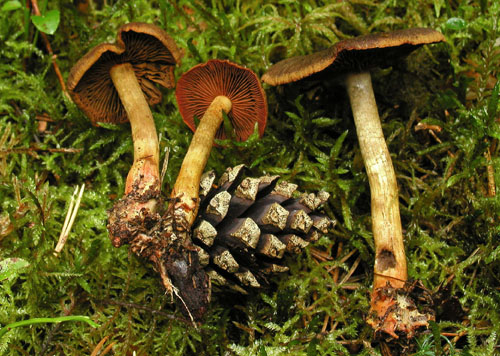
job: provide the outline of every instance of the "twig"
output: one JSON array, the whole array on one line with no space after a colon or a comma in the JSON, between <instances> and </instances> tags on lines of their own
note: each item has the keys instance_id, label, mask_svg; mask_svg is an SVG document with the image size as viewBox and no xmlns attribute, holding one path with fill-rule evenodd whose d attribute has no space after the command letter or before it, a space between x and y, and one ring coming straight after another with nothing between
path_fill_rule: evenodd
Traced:
<instances>
[{"instance_id":1,"label":"twig","mask_svg":"<svg viewBox=\"0 0 500 356\"><path fill-rule=\"evenodd\" d=\"M110 352L108 351L111 351L113 347L117 342L118 341L114 341L106 347L100 355L100 356L104 356ZM135 352L134 350L134 354L135 356Z\"/></svg>"},{"instance_id":2,"label":"twig","mask_svg":"<svg viewBox=\"0 0 500 356\"><path fill-rule=\"evenodd\" d=\"M332 276L334 283L337 284L338 282L338 281L340 270L339 268L335 268L333 271ZM337 251L336 258L338 259L340 256L342 252L343 248L343 243L341 242L340 241L337 247Z\"/></svg>"},{"instance_id":3,"label":"twig","mask_svg":"<svg viewBox=\"0 0 500 356\"><path fill-rule=\"evenodd\" d=\"M442 128L438 125L433 125L420 122L414 127L415 132L416 131L425 130L429 130L439 132L443 131L442 130Z\"/></svg>"},{"instance_id":4,"label":"twig","mask_svg":"<svg viewBox=\"0 0 500 356\"><path fill-rule=\"evenodd\" d=\"M467 330L465 330L458 333L448 333L442 332L441 335L446 336L454 336L454 337L451 342L452 344L456 344L456 343L459 339L467 334ZM447 353L450 348L450 344L446 344L443 348L443 351Z\"/></svg>"},{"instance_id":5,"label":"twig","mask_svg":"<svg viewBox=\"0 0 500 356\"><path fill-rule=\"evenodd\" d=\"M37 116L36 114L36 119L40 121L50 122L54 122L57 120L52 119L49 115L45 114L38 114Z\"/></svg>"},{"instance_id":6,"label":"twig","mask_svg":"<svg viewBox=\"0 0 500 356\"><path fill-rule=\"evenodd\" d=\"M100 341L96 346L92 352L90 356L96 356L100 353L99 352L108 339L109 339L110 335L106 335L105 337L100 340Z\"/></svg>"},{"instance_id":7,"label":"twig","mask_svg":"<svg viewBox=\"0 0 500 356\"><path fill-rule=\"evenodd\" d=\"M34 147L31 147L27 148L16 148L4 149L0 149L0 155L5 155L15 153L26 153L30 154L34 152L39 152L62 153L76 153L82 151L82 149L80 148L44 148Z\"/></svg>"},{"instance_id":8,"label":"twig","mask_svg":"<svg viewBox=\"0 0 500 356\"><path fill-rule=\"evenodd\" d=\"M51 57L51 60L57 77L64 95L70 100L71 99L66 89L66 86L62 75L58 65L56 61L57 55L54 54L50 43L46 34L40 31L40 33L45 44L47 51ZM40 17L41 13L39 9L37 0L31 0L32 8L34 14Z\"/></svg>"},{"instance_id":9,"label":"twig","mask_svg":"<svg viewBox=\"0 0 500 356\"><path fill-rule=\"evenodd\" d=\"M356 251L357 253L357 249L356 248L354 249L346 255L340 260L340 263L345 263Z\"/></svg>"},{"instance_id":10,"label":"twig","mask_svg":"<svg viewBox=\"0 0 500 356\"><path fill-rule=\"evenodd\" d=\"M321 330L321 334L324 334L325 333L329 323L330 317L329 315L325 315L323 322L323 325Z\"/></svg>"},{"instance_id":11,"label":"twig","mask_svg":"<svg viewBox=\"0 0 500 356\"><path fill-rule=\"evenodd\" d=\"M340 285L342 285L348 281L358 266L361 260L361 259L360 255L355 261L350 269L346 275L344 276L339 284Z\"/></svg>"},{"instance_id":12,"label":"twig","mask_svg":"<svg viewBox=\"0 0 500 356\"><path fill-rule=\"evenodd\" d=\"M311 246L310 251L311 255L316 258L316 259L324 262L325 261L330 261L334 259L327 253L316 248L312 247Z\"/></svg>"},{"instance_id":13,"label":"twig","mask_svg":"<svg viewBox=\"0 0 500 356\"><path fill-rule=\"evenodd\" d=\"M341 259L340 258L339 263L345 263L356 251L357 253L357 249L354 249L346 255ZM329 267L327 270L328 273L333 273L333 271L339 267Z\"/></svg>"},{"instance_id":14,"label":"twig","mask_svg":"<svg viewBox=\"0 0 500 356\"><path fill-rule=\"evenodd\" d=\"M75 219L79 208L85 185L86 184L82 184L81 189L77 186L71 198L70 203L63 226L58 242L55 249L54 255L58 255L60 253L66 242Z\"/></svg>"},{"instance_id":15,"label":"twig","mask_svg":"<svg viewBox=\"0 0 500 356\"><path fill-rule=\"evenodd\" d=\"M492 164L491 163L492 159L491 156L490 147L487 147L486 152L485 150L484 155L488 163L486 167L487 172L488 188L488 196L491 197L495 197L496 195L496 190L494 174L494 168Z\"/></svg>"}]
</instances>

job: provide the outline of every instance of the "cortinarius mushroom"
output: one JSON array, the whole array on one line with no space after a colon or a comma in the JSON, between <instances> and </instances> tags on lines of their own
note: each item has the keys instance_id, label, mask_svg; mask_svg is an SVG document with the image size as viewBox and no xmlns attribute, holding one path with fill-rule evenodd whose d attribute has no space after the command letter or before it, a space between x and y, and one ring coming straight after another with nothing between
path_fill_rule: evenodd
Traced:
<instances>
[{"instance_id":1,"label":"cortinarius mushroom","mask_svg":"<svg viewBox=\"0 0 500 356\"><path fill-rule=\"evenodd\" d=\"M167 291L176 295L182 303L183 311L188 313L193 320L201 319L210 300L210 285L209 278L202 267L199 255L201 249L192 243L191 228L196 217L199 206L199 188L201 177L210 153L217 131L223 120L223 111L232 119L237 135L240 139L247 139L256 122L260 122L261 134L266 122L267 109L265 96L257 76L251 71L228 61L212 60L204 64L197 65L184 74L177 84L176 95L180 111L185 119L193 120L194 115L199 115L200 121L184 159L177 179L171 194L172 201L166 213L162 216L159 237L152 237L157 243L155 247L150 243L151 239L145 235L137 240L133 248L153 262L160 273L163 284ZM150 252L144 249L146 245L152 247Z\"/></svg>"},{"instance_id":2,"label":"cortinarius mushroom","mask_svg":"<svg viewBox=\"0 0 500 356\"><path fill-rule=\"evenodd\" d=\"M258 123L260 136L264 133L267 117L267 104L265 94L256 75L250 70L225 60L212 60L194 67L180 77L176 90L176 95L180 113L190 128L194 130L194 119L199 118L200 122L185 157L171 196L179 200L179 206L184 206L185 215L185 221L191 226L196 216L197 208L199 182L209 156L215 137L224 138L224 132L220 127L223 120L223 111L231 119L237 139L244 142L253 132L255 123Z\"/></svg>"},{"instance_id":3,"label":"cortinarius mushroom","mask_svg":"<svg viewBox=\"0 0 500 356\"><path fill-rule=\"evenodd\" d=\"M399 198L396 177L385 141L372 87L369 68L380 65L385 65L395 58L404 56L423 45L444 42L443 35L431 29L416 28L386 33L369 35L342 41L327 49L313 54L286 59L274 65L263 75L262 80L270 85L278 85L293 82L320 72L327 78L339 75L345 75L345 83L350 100L361 151L369 181L371 194L372 226L376 250L370 324L378 331L384 331L397 338L396 331L407 332L409 336L417 326L422 325L423 316L413 309L415 315L405 318L401 316L408 312L408 308L394 296L389 298L387 290L401 290L405 285L407 278L407 270L399 208Z\"/></svg>"},{"instance_id":4,"label":"cortinarius mushroom","mask_svg":"<svg viewBox=\"0 0 500 356\"><path fill-rule=\"evenodd\" d=\"M110 213L108 228L114 245L118 247L132 237L128 227L122 220L139 225L143 224L147 216L155 212L159 188L159 154L158 141L154 121L149 106L160 102L162 96L155 83L167 88L173 88L175 84L173 72L175 66L180 60L181 54L173 40L161 29L153 25L142 23L129 23L119 29L116 44L104 43L97 46L90 51L75 64L70 73L67 81L68 89L74 101L96 125L100 122L117 123L130 122L134 147L134 161L127 178L124 198L118 202Z\"/></svg>"}]
</instances>

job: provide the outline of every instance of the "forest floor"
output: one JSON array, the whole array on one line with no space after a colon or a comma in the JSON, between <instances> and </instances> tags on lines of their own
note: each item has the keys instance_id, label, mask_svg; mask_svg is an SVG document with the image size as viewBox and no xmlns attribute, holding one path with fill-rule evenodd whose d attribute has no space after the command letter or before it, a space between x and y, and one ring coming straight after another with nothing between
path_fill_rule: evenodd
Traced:
<instances>
[{"instance_id":1,"label":"forest floor","mask_svg":"<svg viewBox=\"0 0 500 356\"><path fill-rule=\"evenodd\" d=\"M500 104L500 1L486 0L288 1L185 0L177 1L12 1L0 3L0 354L7 355L393 355L500 355ZM422 47L399 61L372 71L373 84L384 133L396 172L409 278L436 318L410 338L375 333L367 322L373 276L374 251L370 207L370 190L345 89L338 81L298 83L274 87L264 85L269 113L263 138L254 135L246 142L227 142L213 148L207 166L220 176L226 168L244 163L253 177L271 173L298 185L301 192L326 191L331 195L323 210L337 225L301 254L285 258L289 271L272 277L269 287L241 296L229 291L214 292L204 323L194 327L181 313L164 290L151 266L128 251L128 247L113 248L107 234L107 212L123 194L133 150L129 124L93 126L67 94L65 83L72 66L93 47L103 42L115 42L118 27L130 22L153 23L168 32L184 55L174 74L177 79L194 65L216 58L227 59L253 70L259 77L279 60L324 49L339 41L361 35L415 27L433 28L443 34L447 42ZM178 112L174 90L162 89L163 101L151 109L159 135L161 162L170 151L162 192L168 197L193 134ZM84 185L80 206L62 252L54 253L75 188Z\"/></svg>"}]
</instances>

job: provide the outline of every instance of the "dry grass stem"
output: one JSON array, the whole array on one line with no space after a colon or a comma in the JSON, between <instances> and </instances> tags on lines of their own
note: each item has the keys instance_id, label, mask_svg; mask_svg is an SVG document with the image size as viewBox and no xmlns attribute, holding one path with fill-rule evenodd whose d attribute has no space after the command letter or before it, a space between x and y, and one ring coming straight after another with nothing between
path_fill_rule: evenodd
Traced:
<instances>
[{"instance_id":1,"label":"dry grass stem","mask_svg":"<svg viewBox=\"0 0 500 356\"><path fill-rule=\"evenodd\" d=\"M57 245L56 245L54 254L57 256L62 250L66 242L75 219L78 211L83 193L84 192L85 184L80 187L78 185L75 189L70 201L70 203L63 226Z\"/></svg>"},{"instance_id":2,"label":"dry grass stem","mask_svg":"<svg viewBox=\"0 0 500 356\"><path fill-rule=\"evenodd\" d=\"M160 178L160 187L162 184L168 167L170 152L170 147L166 147L164 151L165 153L165 155L162 166Z\"/></svg>"},{"instance_id":3,"label":"dry grass stem","mask_svg":"<svg viewBox=\"0 0 500 356\"><path fill-rule=\"evenodd\" d=\"M16 148L4 149L0 149L0 156L2 155L15 154L33 154L36 152L62 153L77 153L82 151L82 149L80 148L46 148L30 147L28 148Z\"/></svg>"}]
</instances>

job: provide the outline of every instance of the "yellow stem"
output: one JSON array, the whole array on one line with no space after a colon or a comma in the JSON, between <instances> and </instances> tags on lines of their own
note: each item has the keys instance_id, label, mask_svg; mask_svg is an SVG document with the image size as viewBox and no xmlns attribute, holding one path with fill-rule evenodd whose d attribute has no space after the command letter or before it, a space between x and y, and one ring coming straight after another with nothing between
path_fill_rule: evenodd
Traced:
<instances>
[{"instance_id":1,"label":"yellow stem","mask_svg":"<svg viewBox=\"0 0 500 356\"><path fill-rule=\"evenodd\" d=\"M228 113L232 107L231 101L226 96L218 96L212 102L201 119L199 124L193 136L191 143L183 161L181 168L172 192L171 196L178 199L177 206L181 206L186 213L185 219L189 226L191 226L196 216L198 207L199 187L200 179L209 157L213 144L216 133L223 120L223 116L222 112Z\"/></svg>"},{"instance_id":2,"label":"yellow stem","mask_svg":"<svg viewBox=\"0 0 500 356\"><path fill-rule=\"evenodd\" d=\"M154 181L155 178L159 179L159 145L155 125L152 114L146 99L143 93L132 66L129 62L113 66L110 71L110 75L124 107L131 125L132 134L134 149L134 162L128 174L125 193L130 192L134 183L140 180L150 182Z\"/></svg>"},{"instance_id":3,"label":"yellow stem","mask_svg":"<svg viewBox=\"0 0 500 356\"><path fill-rule=\"evenodd\" d=\"M402 288L407 280L407 267L399 208L398 189L396 177L388 149L385 141L372 87L370 73L348 74L346 82L360 147L370 185L372 221L372 227L376 251L374 271L374 291L378 288L386 286L387 281L394 288Z\"/></svg>"}]
</instances>

